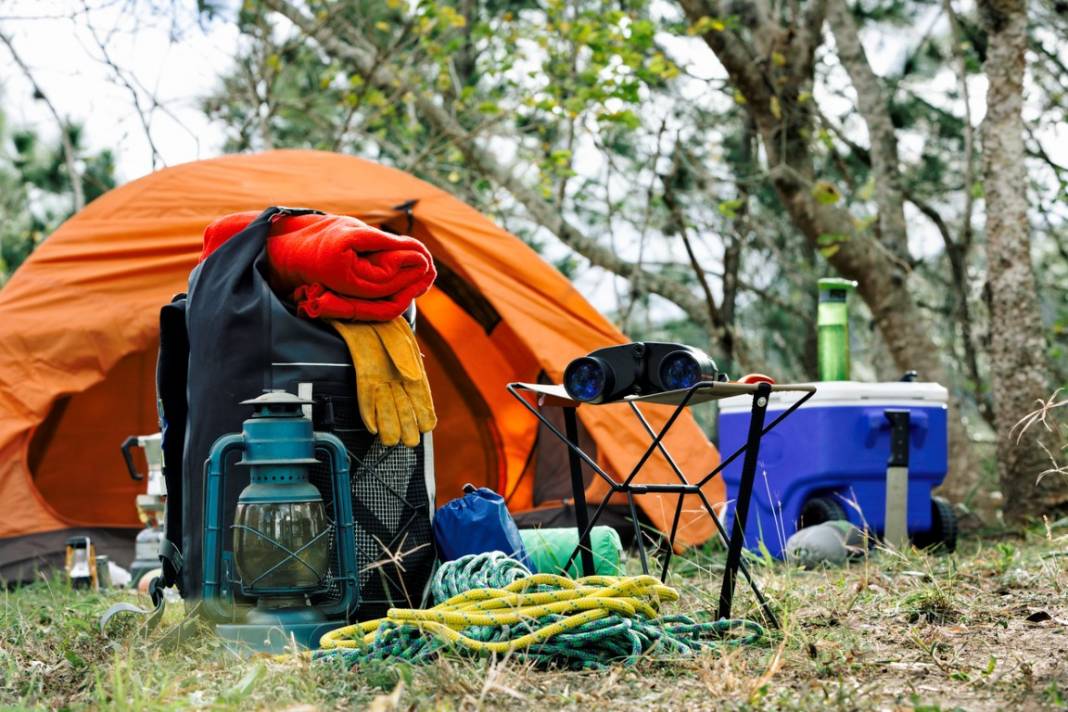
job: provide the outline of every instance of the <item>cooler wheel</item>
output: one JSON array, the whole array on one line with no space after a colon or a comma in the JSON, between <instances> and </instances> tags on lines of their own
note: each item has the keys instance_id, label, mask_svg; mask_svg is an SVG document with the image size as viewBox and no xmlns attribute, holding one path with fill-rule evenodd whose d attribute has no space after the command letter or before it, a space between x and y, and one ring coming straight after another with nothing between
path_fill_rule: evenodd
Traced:
<instances>
[{"instance_id":1,"label":"cooler wheel","mask_svg":"<svg viewBox=\"0 0 1068 712\"><path fill-rule=\"evenodd\" d=\"M956 516L950 503L941 497L931 497L932 528L928 531L918 532L912 536L913 543L917 548L924 549L941 547L948 553L952 553L956 549L958 530Z\"/></svg>"},{"instance_id":2,"label":"cooler wheel","mask_svg":"<svg viewBox=\"0 0 1068 712\"><path fill-rule=\"evenodd\" d=\"M799 529L830 521L843 521L848 519L845 509L833 495L824 495L810 498L802 507L798 520Z\"/></svg>"}]
</instances>

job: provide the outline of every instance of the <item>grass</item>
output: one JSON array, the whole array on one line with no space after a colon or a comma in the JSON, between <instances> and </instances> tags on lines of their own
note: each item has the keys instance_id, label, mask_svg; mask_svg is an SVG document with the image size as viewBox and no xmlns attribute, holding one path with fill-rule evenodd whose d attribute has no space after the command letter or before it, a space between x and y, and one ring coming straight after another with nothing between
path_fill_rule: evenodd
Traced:
<instances>
[{"instance_id":1,"label":"grass","mask_svg":"<svg viewBox=\"0 0 1068 712\"><path fill-rule=\"evenodd\" d=\"M782 614L785 626L758 646L722 649L688 660L647 659L637 665L585 673L536 671L514 660L471 660L452 657L421 667L382 664L349 671L322 664L235 659L206 630L178 651L165 652L140 638L132 624L105 639L96 628L97 617L112 601L133 600L132 594L73 592L57 578L0 594L0 707L61 709L267 709L478 710L714 709L719 710L942 710L1047 709L1068 707L1068 605L1065 601L1067 530L1045 528L1017 535L1004 533L964 541L952 556L879 552L843 568L807 572L778 563L751 562ZM674 583L682 593L681 610L713 609L717 597L722 552L703 549L678 560ZM740 583L740 614L757 615L751 598ZM162 629L178 623L180 606L172 606Z\"/></svg>"}]
</instances>

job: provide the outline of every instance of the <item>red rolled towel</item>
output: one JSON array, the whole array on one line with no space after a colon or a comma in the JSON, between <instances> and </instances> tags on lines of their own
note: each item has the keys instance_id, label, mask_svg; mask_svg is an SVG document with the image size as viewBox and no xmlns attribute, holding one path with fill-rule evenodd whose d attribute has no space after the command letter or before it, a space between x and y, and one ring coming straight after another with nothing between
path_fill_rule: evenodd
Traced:
<instances>
[{"instance_id":1,"label":"red rolled towel","mask_svg":"<svg viewBox=\"0 0 1068 712\"><path fill-rule=\"evenodd\" d=\"M267 254L272 274L272 287L295 300L299 313L312 318L327 318L360 321L389 321L402 313L412 300L428 291L437 275L429 250L415 238L389 234L348 216L310 214L281 217L272 224L267 243ZM255 219L258 212L234 213L217 220L205 229L202 260Z\"/></svg>"}]
</instances>

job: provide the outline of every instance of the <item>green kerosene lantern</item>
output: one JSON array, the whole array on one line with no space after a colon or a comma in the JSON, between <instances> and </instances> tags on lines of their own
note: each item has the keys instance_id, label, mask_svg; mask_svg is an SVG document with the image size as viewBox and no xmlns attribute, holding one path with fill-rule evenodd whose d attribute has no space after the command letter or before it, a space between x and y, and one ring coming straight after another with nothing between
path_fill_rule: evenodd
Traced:
<instances>
[{"instance_id":1,"label":"green kerosene lantern","mask_svg":"<svg viewBox=\"0 0 1068 712\"><path fill-rule=\"evenodd\" d=\"M849 295L857 286L857 282L839 278L826 278L818 280L819 298L817 323L818 333L818 368L820 381L843 381L850 380L850 359L848 309Z\"/></svg>"},{"instance_id":2,"label":"green kerosene lantern","mask_svg":"<svg viewBox=\"0 0 1068 712\"><path fill-rule=\"evenodd\" d=\"M242 403L253 406L253 416L243 423L242 432L222 436L214 444L209 457L205 495L204 570L202 603L206 616L216 623L216 632L237 650L280 652L296 643L304 648L316 648L323 633L346 623L359 598L352 511L348 453L339 439L327 433L316 433L301 408L311 403L286 392L271 392ZM236 464L249 467L250 481L237 499L232 528L232 551L225 551L224 479L236 475L229 465L231 452L243 451L243 458ZM319 489L308 480L309 468L320 463L315 454L322 453L330 465L333 496L328 508Z\"/></svg>"}]
</instances>

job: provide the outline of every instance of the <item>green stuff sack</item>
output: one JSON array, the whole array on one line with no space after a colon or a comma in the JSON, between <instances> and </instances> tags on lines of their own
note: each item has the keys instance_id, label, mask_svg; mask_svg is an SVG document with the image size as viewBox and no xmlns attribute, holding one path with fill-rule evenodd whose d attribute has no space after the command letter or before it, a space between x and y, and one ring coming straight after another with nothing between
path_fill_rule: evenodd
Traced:
<instances>
[{"instance_id":1,"label":"green stuff sack","mask_svg":"<svg viewBox=\"0 0 1068 712\"><path fill-rule=\"evenodd\" d=\"M574 528L541 528L539 529L521 529L520 533L524 546L536 572L541 573L562 574L564 565L578 544L578 531ZM602 575L618 576L623 574L621 541L616 530L608 526L595 526L591 533L591 545L593 552L595 574ZM565 574L574 578L582 575L580 561L578 557Z\"/></svg>"}]
</instances>

